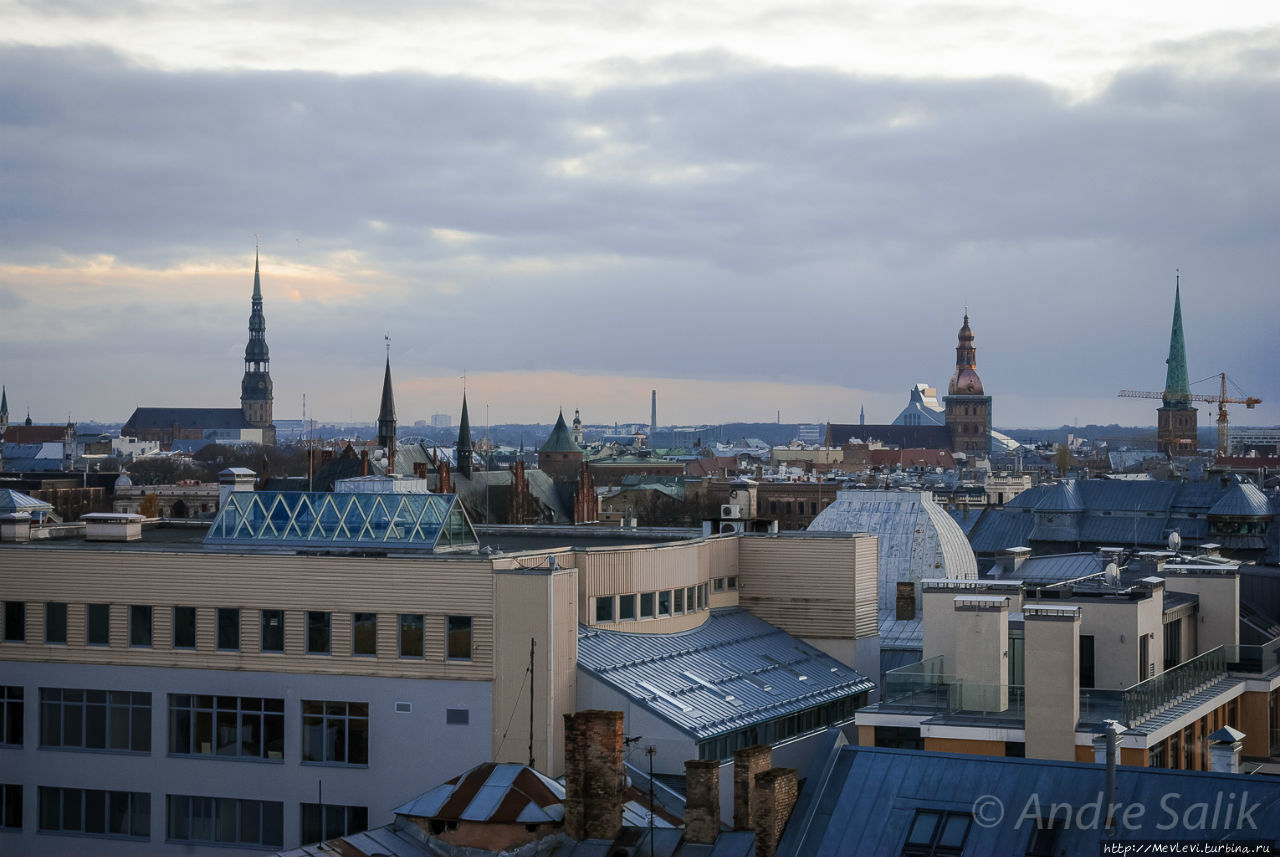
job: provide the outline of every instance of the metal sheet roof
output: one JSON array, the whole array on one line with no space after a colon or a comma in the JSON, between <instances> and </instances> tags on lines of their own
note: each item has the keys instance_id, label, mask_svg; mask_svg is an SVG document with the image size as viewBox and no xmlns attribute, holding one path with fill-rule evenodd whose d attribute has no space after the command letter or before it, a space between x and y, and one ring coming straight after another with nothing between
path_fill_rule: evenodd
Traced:
<instances>
[{"instance_id":1,"label":"metal sheet roof","mask_svg":"<svg viewBox=\"0 0 1280 857\"><path fill-rule=\"evenodd\" d=\"M579 668L693 737L708 738L872 689L874 684L852 668L739 608L715 609L707 621L693 631L671 634L633 634L580 626L579 633Z\"/></svg>"},{"instance_id":2,"label":"metal sheet roof","mask_svg":"<svg viewBox=\"0 0 1280 857\"><path fill-rule=\"evenodd\" d=\"M1027 558L1017 569L1012 576L1029 584L1044 584L1076 579L1104 571L1106 562L1098 555L1093 553L1070 553Z\"/></svg>"},{"instance_id":3,"label":"metal sheet roof","mask_svg":"<svg viewBox=\"0 0 1280 857\"><path fill-rule=\"evenodd\" d=\"M1037 799L1041 817L1048 818L1052 804L1067 804L1074 812L1097 800L1105 788L1106 767L1096 764L951 754L868 747L838 748L829 776L809 779L803 800L815 793L808 825L789 827L777 852L780 857L832 857L845 854L900 855L918 811L950 811L975 815L964 842L964 854L1026 854L1034 821L1022 814L1032 798ZM1276 818L1280 818L1280 781L1264 777L1121 766L1117 769L1115 799L1125 807L1140 806L1146 811L1128 815L1123 839L1170 841L1277 841ZM1098 854L1107 834L1102 824L1067 824L1060 834L1053 853ZM1180 813L1196 804L1223 805L1230 799L1238 809L1242 789L1247 790L1255 826L1225 821L1205 823L1212 814ZM1175 823L1169 823L1170 812L1160 810L1162 800L1176 802Z\"/></svg>"},{"instance_id":4,"label":"metal sheet roof","mask_svg":"<svg viewBox=\"0 0 1280 857\"><path fill-rule=\"evenodd\" d=\"M1224 495L1211 508L1209 514L1220 516L1247 516L1251 517L1268 516L1272 514L1267 498L1260 490L1250 483L1237 483L1232 485Z\"/></svg>"},{"instance_id":5,"label":"metal sheet roof","mask_svg":"<svg viewBox=\"0 0 1280 857\"><path fill-rule=\"evenodd\" d=\"M917 583L927 578L977 579L977 563L964 532L951 516L933 500L929 492L873 490L837 491L836 500L816 517L807 529L813 532L860 532L877 535L879 548L878 603L881 628L896 615L896 583L909 581Z\"/></svg>"},{"instance_id":6,"label":"metal sheet roof","mask_svg":"<svg viewBox=\"0 0 1280 857\"><path fill-rule=\"evenodd\" d=\"M394 809L395 814L435 819L503 823L540 823L564 820L563 789L553 780L524 765L513 763L483 763Z\"/></svg>"}]
</instances>

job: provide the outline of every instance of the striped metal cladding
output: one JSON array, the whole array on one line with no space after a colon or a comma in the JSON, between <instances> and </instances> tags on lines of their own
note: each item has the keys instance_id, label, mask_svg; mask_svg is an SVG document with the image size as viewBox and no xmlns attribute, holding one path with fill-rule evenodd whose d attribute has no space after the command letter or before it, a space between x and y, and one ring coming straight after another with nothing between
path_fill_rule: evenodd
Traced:
<instances>
[{"instance_id":1,"label":"striped metal cladding","mask_svg":"<svg viewBox=\"0 0 1280 857\"><path fill-rule=\"evenodd\" d=\"M484 763L417 797L394 810L395 814L435 819L495 823L519 823L526 824L562 821L564 813L562 801L563 789L554 781L526 766L513 763Z\"/></svg>"}]
</instances>

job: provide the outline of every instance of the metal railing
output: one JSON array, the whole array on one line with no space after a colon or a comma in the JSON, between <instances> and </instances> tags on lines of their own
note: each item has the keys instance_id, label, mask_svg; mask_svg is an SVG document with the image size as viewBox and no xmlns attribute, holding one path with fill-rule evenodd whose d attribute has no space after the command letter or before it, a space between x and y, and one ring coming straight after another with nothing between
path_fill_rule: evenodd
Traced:
<instances>
[{"instance_id":1,"label":"metal railing","mask_svg":"<svg viewBox=\"0 0 1280 857\"><path fill-rule=\"evenodd\" d=\"M1128 726L1132 726L1209 684L1227 674L1227 659L1225 647L1219 646L1158 675L1134 685L1123 691L1121 721Z\"/></svg>"},{"instance_id":2,"label":"metal railing","mask_svg":"<svg viewBox=\"0 0 1280 857\"><path fill-rule=\"evenodd\" d=\"M1025 694L1023 686L993 684L960 680L954 675L943 672L943 657L938 656L887 672L884 677L880 706L881 710L909 713L952 714L996 714L1015 719L1023 718L1025 710Z\"/></svg>"},{"instance_id":3,"label":"metal railing","mask_svg":"<svg viewBox=\"0 0 1280 857\"><path fill-rule=\"evenodd\" d=\"M1227 667L1229 671L1251 675L1266 675L1280 669L1280 637L1276 637L1264 644L1232 646L1225 647L1227 655Z\"/></svg>"}]
</instances>

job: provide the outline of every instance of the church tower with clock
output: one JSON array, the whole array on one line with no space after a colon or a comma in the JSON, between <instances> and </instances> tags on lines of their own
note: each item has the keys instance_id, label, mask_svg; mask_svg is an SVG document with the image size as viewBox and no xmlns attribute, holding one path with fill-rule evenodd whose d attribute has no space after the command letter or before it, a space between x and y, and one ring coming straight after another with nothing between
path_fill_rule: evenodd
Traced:
<instances>
[{"instance_id":1,"label":"church tower with clock","mask_svg":"<svg viewBox=\"0 0 1280 857\"><path fill-rule=\"evenodd\" d=\"M991 452L991 397L984 394L982 382L976 370L976 348L966 309L963 324L958 335L956 368L949 384L948 395L944 397L945 423L950 430L953 452L964 452L970 455L985 455Z\"/></svg>"},{"instance_id":2,"label":"church tower with clock","mask_svg":"<svg viewBox=\"0 0 1280 857\"><path fill-rule=\"evenodd\" d=\"M241 404L245 420L253 427L263 429L263 444L272 445L275 441L275 428L272 423L273 413L273 386L269 371L269 351L265 336L266 328L257 254L255 252L255 273L249 325L249 338L245 351L245 367L242 382Z\"/></svg>"}]
</instances>

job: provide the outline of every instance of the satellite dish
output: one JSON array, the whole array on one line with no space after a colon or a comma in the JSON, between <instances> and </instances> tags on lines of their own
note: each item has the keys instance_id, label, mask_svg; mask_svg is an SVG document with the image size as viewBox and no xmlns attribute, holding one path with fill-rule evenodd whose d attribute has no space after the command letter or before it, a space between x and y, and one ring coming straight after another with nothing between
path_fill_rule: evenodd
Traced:
<instances>
[{"instance_id":1,"label":"satellite dish","mask_svg":"<svg viewBox=\"0 0 1280 857\"><path fill-rule=\"evenodd\" d=\"M1108 584L1113 585L1117 585L1119 580L1119 570L1117 565L1113 561L1106 566L1104 573L1104 577Z\"/></svg>"},{"instance_id":2,"label":"satellite dish","mask_svg":"<svg viewBox=\"0 0 1280 857\"><path fill-rule=\"evenodd\" d=\"M1168 549L1175 552L1180 549L1181 543L1181 539L1180 534L1176 531L1172 531L1168 537Z\"/></svg>"}]
</instances>

